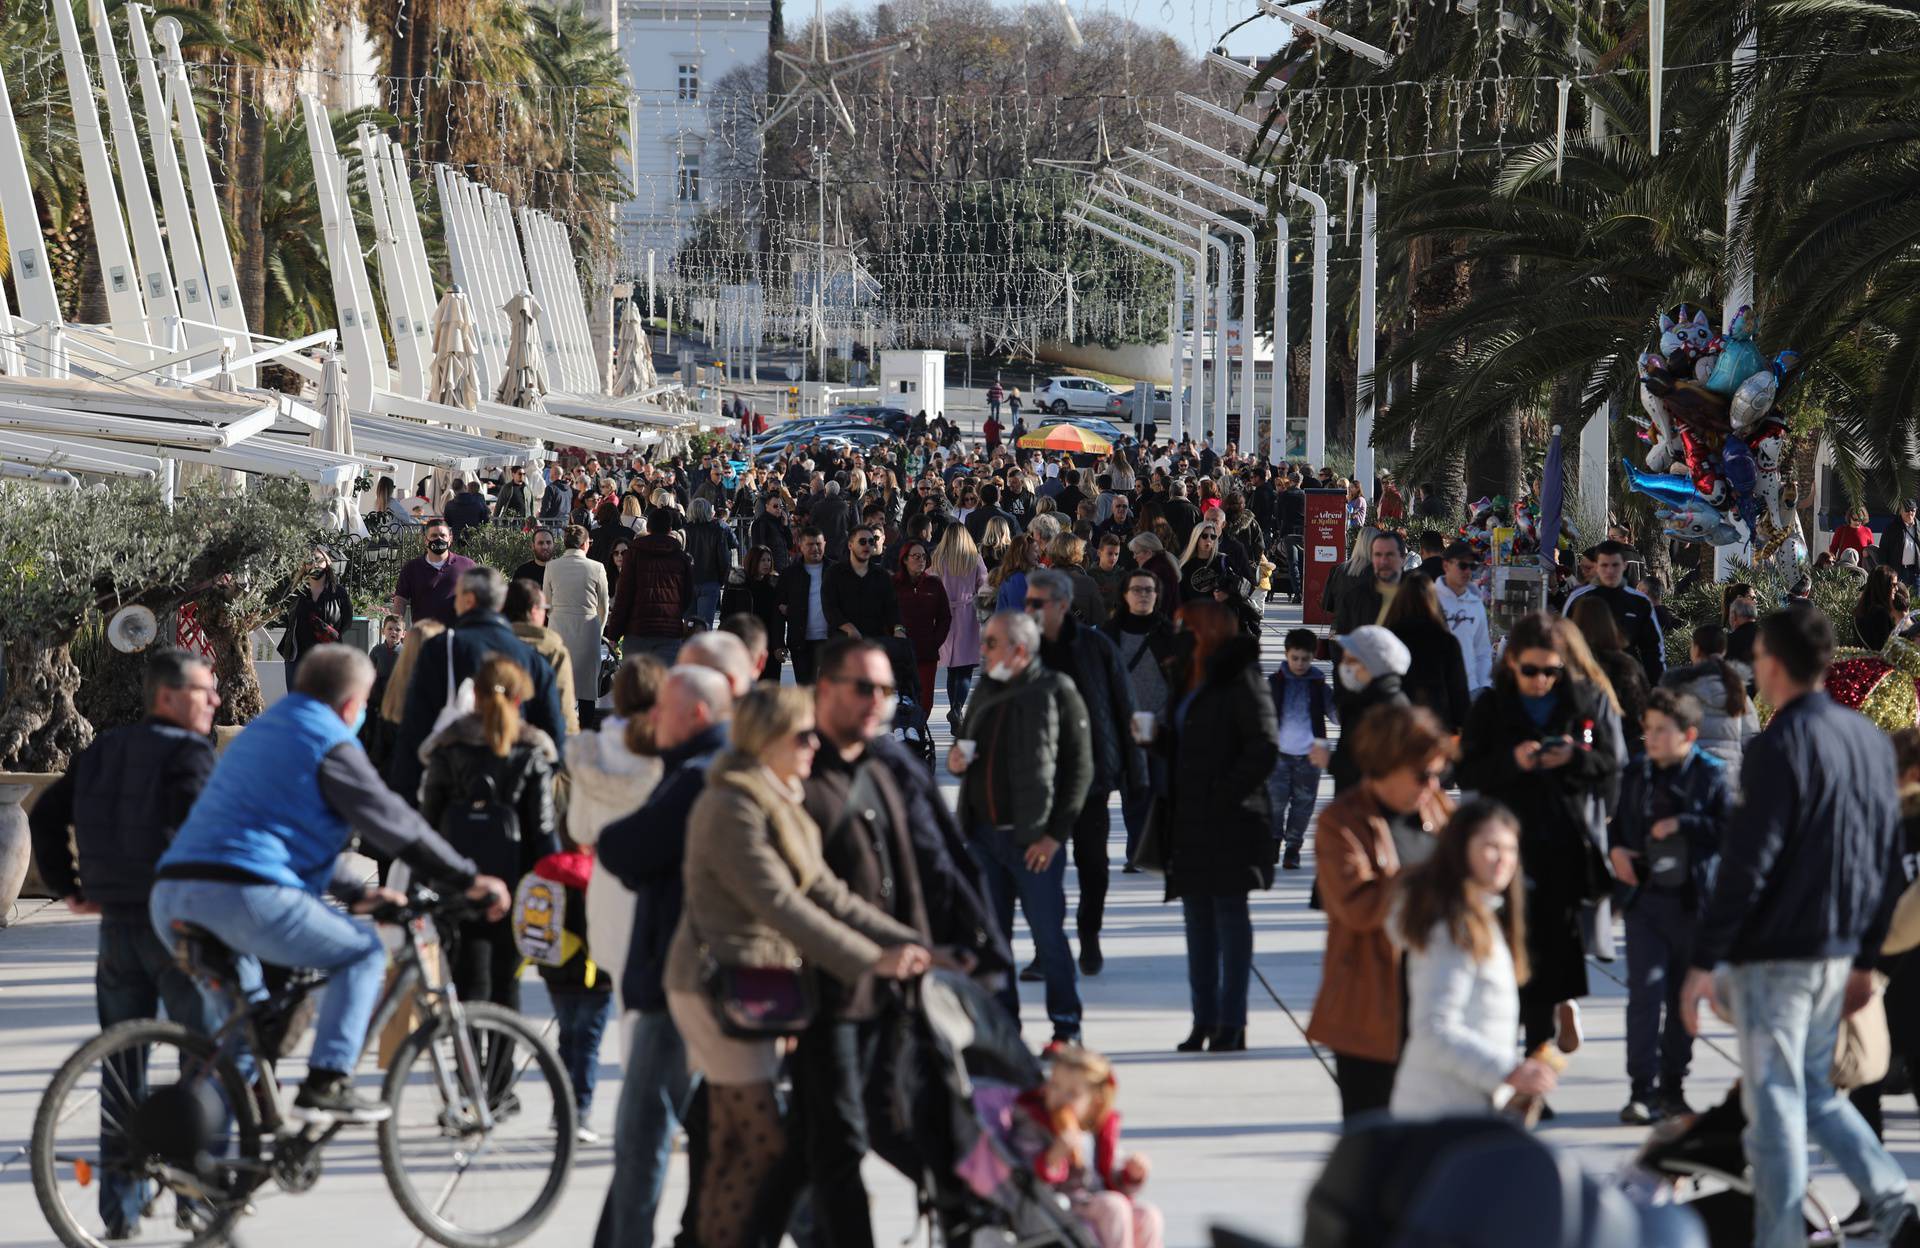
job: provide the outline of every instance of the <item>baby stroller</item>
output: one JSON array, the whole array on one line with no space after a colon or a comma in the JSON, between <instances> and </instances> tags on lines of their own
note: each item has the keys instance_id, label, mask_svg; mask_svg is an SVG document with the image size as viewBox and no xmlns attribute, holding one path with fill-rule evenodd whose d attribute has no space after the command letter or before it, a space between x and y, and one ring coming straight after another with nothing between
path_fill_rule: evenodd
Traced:
<instances>
[{"instance_id":1,"label":"baby stroller","mask_svg":"<svg viewBox=\"0 0 1920 1248\"><path fill-rule=\"evenodd\" d=\"M893 636L882 641L893 671L899 699L893 716L892 735L925 762L930 769L934 766L935 755L933 739L928 722L932 690L920 690L918 686L918 666L912 640Z\"/></svg>"},{"instance_id":2,"label":"baby stroller","mask_svg":"<svg viewBox=\"0 0 1920 1248\"><path fill-rule=\"evenodd\" d=\"M1646 1199L1684 1205L1700 1216L1713 1248L1729 1248L1752 1243L1754 1215L1752 1185L1741 1136L1747 1123L1737 1083L1721 1103L1697 1114L1676 1116L1655 1126L1623 1177L1628 1190ZM1809 1186L1803 1203L1810 1245L1841 1244L1845 1239L1836 1216Z\"/></svg>"},{"instance_id":3,"label":"baby stroller","mask_svg":"<svg viewBox=\"0 0 1920 1248\"><path fill-rule=\"evenodd\" d=\"M1020 1038L1018 1026L982 987L964 976L934 971L910 992L907 1007L890 1015L867 1089L869 1130L874 1151L917 1184L922 1214L942 1244L955 1248L1098 1248L1087 1231L1060 1198L1011 1153L1001 1128L1018 1092L1041 1084L1042 1070Z\"/></svg>"}]
</instances>

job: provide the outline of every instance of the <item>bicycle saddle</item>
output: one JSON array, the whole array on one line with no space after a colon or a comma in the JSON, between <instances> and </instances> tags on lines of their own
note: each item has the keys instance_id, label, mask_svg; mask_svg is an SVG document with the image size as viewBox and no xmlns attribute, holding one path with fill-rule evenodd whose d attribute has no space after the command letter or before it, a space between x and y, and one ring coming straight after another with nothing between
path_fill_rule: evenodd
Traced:
<instances>
[{"instance_id":1,"label":"bicycle saddle","mask_svg":"<svg viewBox=\"0 0 1920 1248\"><path fill-rule=\"evenodd\" d=\"M221 938L198 924L183 920L174 920L169 925L174 937L174 960L184 971L198 979L209 981L212 987L238 986L238 972L233 952Z\"/></svg>"}]
</instances>

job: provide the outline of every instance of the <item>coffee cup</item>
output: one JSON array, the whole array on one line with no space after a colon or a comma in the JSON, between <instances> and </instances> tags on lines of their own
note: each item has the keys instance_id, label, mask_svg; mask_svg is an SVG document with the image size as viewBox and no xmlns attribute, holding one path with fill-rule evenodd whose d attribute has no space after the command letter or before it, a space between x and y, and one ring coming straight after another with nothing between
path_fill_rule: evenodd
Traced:
<instances>
[{"instance_id":1,"label":"coffee cup","mask_svg":"<svg viewBox=\"0 0 1920 1248\"><path fill-rule=\"evenodd\" d=\"M1132 734L1135 741L1143 744L1151 741L1155 733L1157 717L1156 713L1151 711L1137 711L1132 716Z\"/></svg>"},{"instance_id":2,"label":"coffee cup","mask_svg":"<svg viewBox=\"0 0 1920 1248\"><path fill-rule=\"evenodd\" d=\"M954 746L960 757L963 766L970 766L977 755L978 747L978 741L970 739L959 739L954 742Z\"/></svg>"}]
</instances>

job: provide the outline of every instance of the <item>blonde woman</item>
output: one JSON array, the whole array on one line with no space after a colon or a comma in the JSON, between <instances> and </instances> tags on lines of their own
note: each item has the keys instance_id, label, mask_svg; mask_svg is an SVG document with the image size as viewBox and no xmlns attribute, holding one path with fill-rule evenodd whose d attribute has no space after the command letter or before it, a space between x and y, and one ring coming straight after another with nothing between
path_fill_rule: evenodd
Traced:
<instances>
[{"instance_id":1,"label":"blonde woman","mask_svg":"<svg viewBox=\"0 0 1920 1248\"><path fill-rule=\"evenodd\" d=\"M978 553L990 572L998 567L1013 539L1013 532L1010 524L1004 516L994 516L984 524L978 546Z\"/></svg>"},{"instance_id":2,"label":"blonde woman","mask_svg":"<svg viewBox=\"0 0 1920 1248\"><path fill-rule=\"evenodd\" d=\"M645 504L640 496L630 492L624 496L620 504L620 522L636 533L644 532Z\"/></svg>"},{"instance_id":3,"label":"blonde woman","mask_svg":"<svg viewBox=\"0 0 1920 1248\"><path fill-rule=\"evenodd\" d=\"M721 1026L707 968L815 968L852 987L868 975L904 980L925 973L932 961L914 931L858 897L825 865L819 829L802 809L802 788L819 745L811 689L762 685L740 699L731 724L731 748L716 760L689 816L684 872L685 906L669 952L664 980L670 1013L686 1045L689 1067L703 1076L709 1088L708 1164L699 1181L697 1237L704 1248L735 1248L750 1242L755 1208L766 1179L783 1157L787 1141L773 1085L782 1060L776 1039L731 1037Z\"/></svg>"},{"instance_id":4,"label":"blonde woman","mask_svg":"<svg viewBox=\"0 0 1920 1248\"><path fill-rule=\"evenodd\" d=\"M407 632L388 676L380 705L370 715L369 731L365 742L370 760L380 774L385 775L404 712L408 689L422 649L428 640L446 631L446 626L438 620L424 619L415 623Z\"/></svg>"},{"instance_id":5,"label":"blonde woman","mask_svg":"<svg viewBox=\"0 0 1920 1248\"><path fill-rule=\"evenodd\" d=\"M419 748L424 767L419 812L457 849L474 860L483 874L496 875L512 890L540 858L559 850L551 782L559 755L549 735L523 720L520 706L533 692L531 679L514 661L497 655L489 657L473 676L474 708L429 737ZM459 923L447 952L454 984L463 997L519 1009L517 976L521 960L508 917L496 921L468 920ZM504 828L491 826L476 834L471 823L453 817L477 802L490 802L509 808L516 816L518 839L509 839Z\"/></svg>"},{"instance_id":6,"label":"blonde woman","mask_svg":"<svg viewBox=\"0 0 1920 1248\"><path fill-rule=\"evenodd\" d=\"M948 723L957 731L980 658L981 623L976 604L988 581L988 570L965 524L948 524L934 550L930 570L939 577L946 594L951 614L951 624L939 652L939 664L947 669ZM997 517L985 527L989 533L997 523L1004 529L1005 521Z\"/></svg>"}]
</instances>

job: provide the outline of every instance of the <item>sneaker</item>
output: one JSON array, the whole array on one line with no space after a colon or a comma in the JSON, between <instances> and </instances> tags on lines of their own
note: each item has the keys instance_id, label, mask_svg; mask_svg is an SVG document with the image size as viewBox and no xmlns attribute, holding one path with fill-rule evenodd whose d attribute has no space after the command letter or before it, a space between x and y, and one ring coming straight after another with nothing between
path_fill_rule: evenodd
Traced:
<instances>
[{"instance_id":1,"label":"sneaker","mask_svg":"<svg viewBox=\"0 0 1920 1248\"><path fill-rule=\"evenodd\" d=\"M1122 874L1139 874L1143 873L1141 868L1131 862L1127 862L1123 867Z\"/></svg>"},{"instance_id":2,"label":"sneaker","mask_svg":"<svg viewBox=\"0 0 1920 1248\"><path fill-rule=\"evenodd\" d=\"M1066 1047L1079 1045L1081 1042L1078 1036L1065 1036L1056 1034L1041 1051L1040 1056L1042 1061L1049 1060Z\"/></svg>"},{"instance_id":3,"label":"sneaker","mask_svg":"<svg viewBox=\"0 0 1920 1248\"><path fill-rule=\"evenodd\" d=\"M1044 982L1044 974L1037 960L1030 963L1019 972L1019 982L1034 983Z\"/></svg>"},{"instance_id":4,"label":"sneaker","mask_svg":"<svg viewBox=\"0 0 1920 1248\"><path fill-rule=\"evenodd\" d=\"M598 1143L601 1137L596 1132L586 1125L581 1125L576 1128L576 1141L582 1145L589 1145Z\"/></svg>"},{"instance_id":5,"label":"sneaker","mask_svg":"<svg viewBox=\"0 0 1920 1248\"><path fill-rule=\"evenodd\" d=\"M1693 1115L1695 1112L1682 1093L1676 1090L1672 1092L1662 1092L1658 1099L1657 1111L1662 1119Z\"/></svg>"},{"instance_id":6,"label":"sneaker","mask_svg":"<svg viewBox=\"0 0 1920 1248\"><path fill-rule=\"evenodd\" d=\"M1288 847L1284 852L1282 863L1283 869L1291 871L1300 869L1302 864L1300 848L1295 847Z\"/></svg>"},{"instance_id":7,"label":"sneaker","mask_svg":"<svg viewBox=\"0 0 1920 1248\"><path fill-rule=\"evenodd\" d=\"M1104 967L1104 958L1097 936L1082 936L1078 963L1081 973L1089 977L1097 977Z\"/></svg>"},{"instance_id":8,"label":"sneaker","mask_svg":"<svg viewBox=\"0 0 1920 1248\"><path fill-rule=\"evenodd\" d=\"M315 1071L310 1073L297 1094L290 1116L297 1120L317 1125L334 1124L370 1124L382 1122L391 1116L391 1107L382 1102L362 1098L355 1092L350 1076L339 1072Z\"/></svg>"},{"instance_id":9,"label":"sneaker","mask_svg":"<svg viewBox=\"0 0 1920 1248\"><path fill-rule=\"evenodd\" d=\"M1628 1102L1619 1112L1619 1119L1623 1124L1641 1126L1650 1125L1656 1121L1657 1115L1655 1111L1645 1100L1637 1098Z\"/></svg>"},{"instance_id":10,"label":"sneaker","mask_svg":"<svg viewBox=\"0 0 1920 1248\"><path fill-rule=\"evenodd\" d=\"M1556 1008L1556 1022L1555 1043L1562 1053L1571 1054L1578 1050L1583 1040L1580 1009L1576 1001L1563 1001Z\"/></svg>"},{"instance_id":11,"label":"sneaker","mask_svg":"<svg viewBox=\"0 0 1920 1248\"><path fill-rule=\"evenodd\" d=\"M1920 1213L1910 1206L1894 1234L1888 1241L1889 1248L1920 1248Z\"/></svg>"},{"instance_id":12,"label":"sneaker","mask_svg":"<svg viewBox=\"0 0 1920 1248\"><path fill-rule=\"evenodd\" d=\"M1872 1234L1875 1228L1871 1211L1866 1201L1860 1200L1853 1211L1840 1220L1839 1229L1849 1239Z\"/></svg>"}]
</instances>

